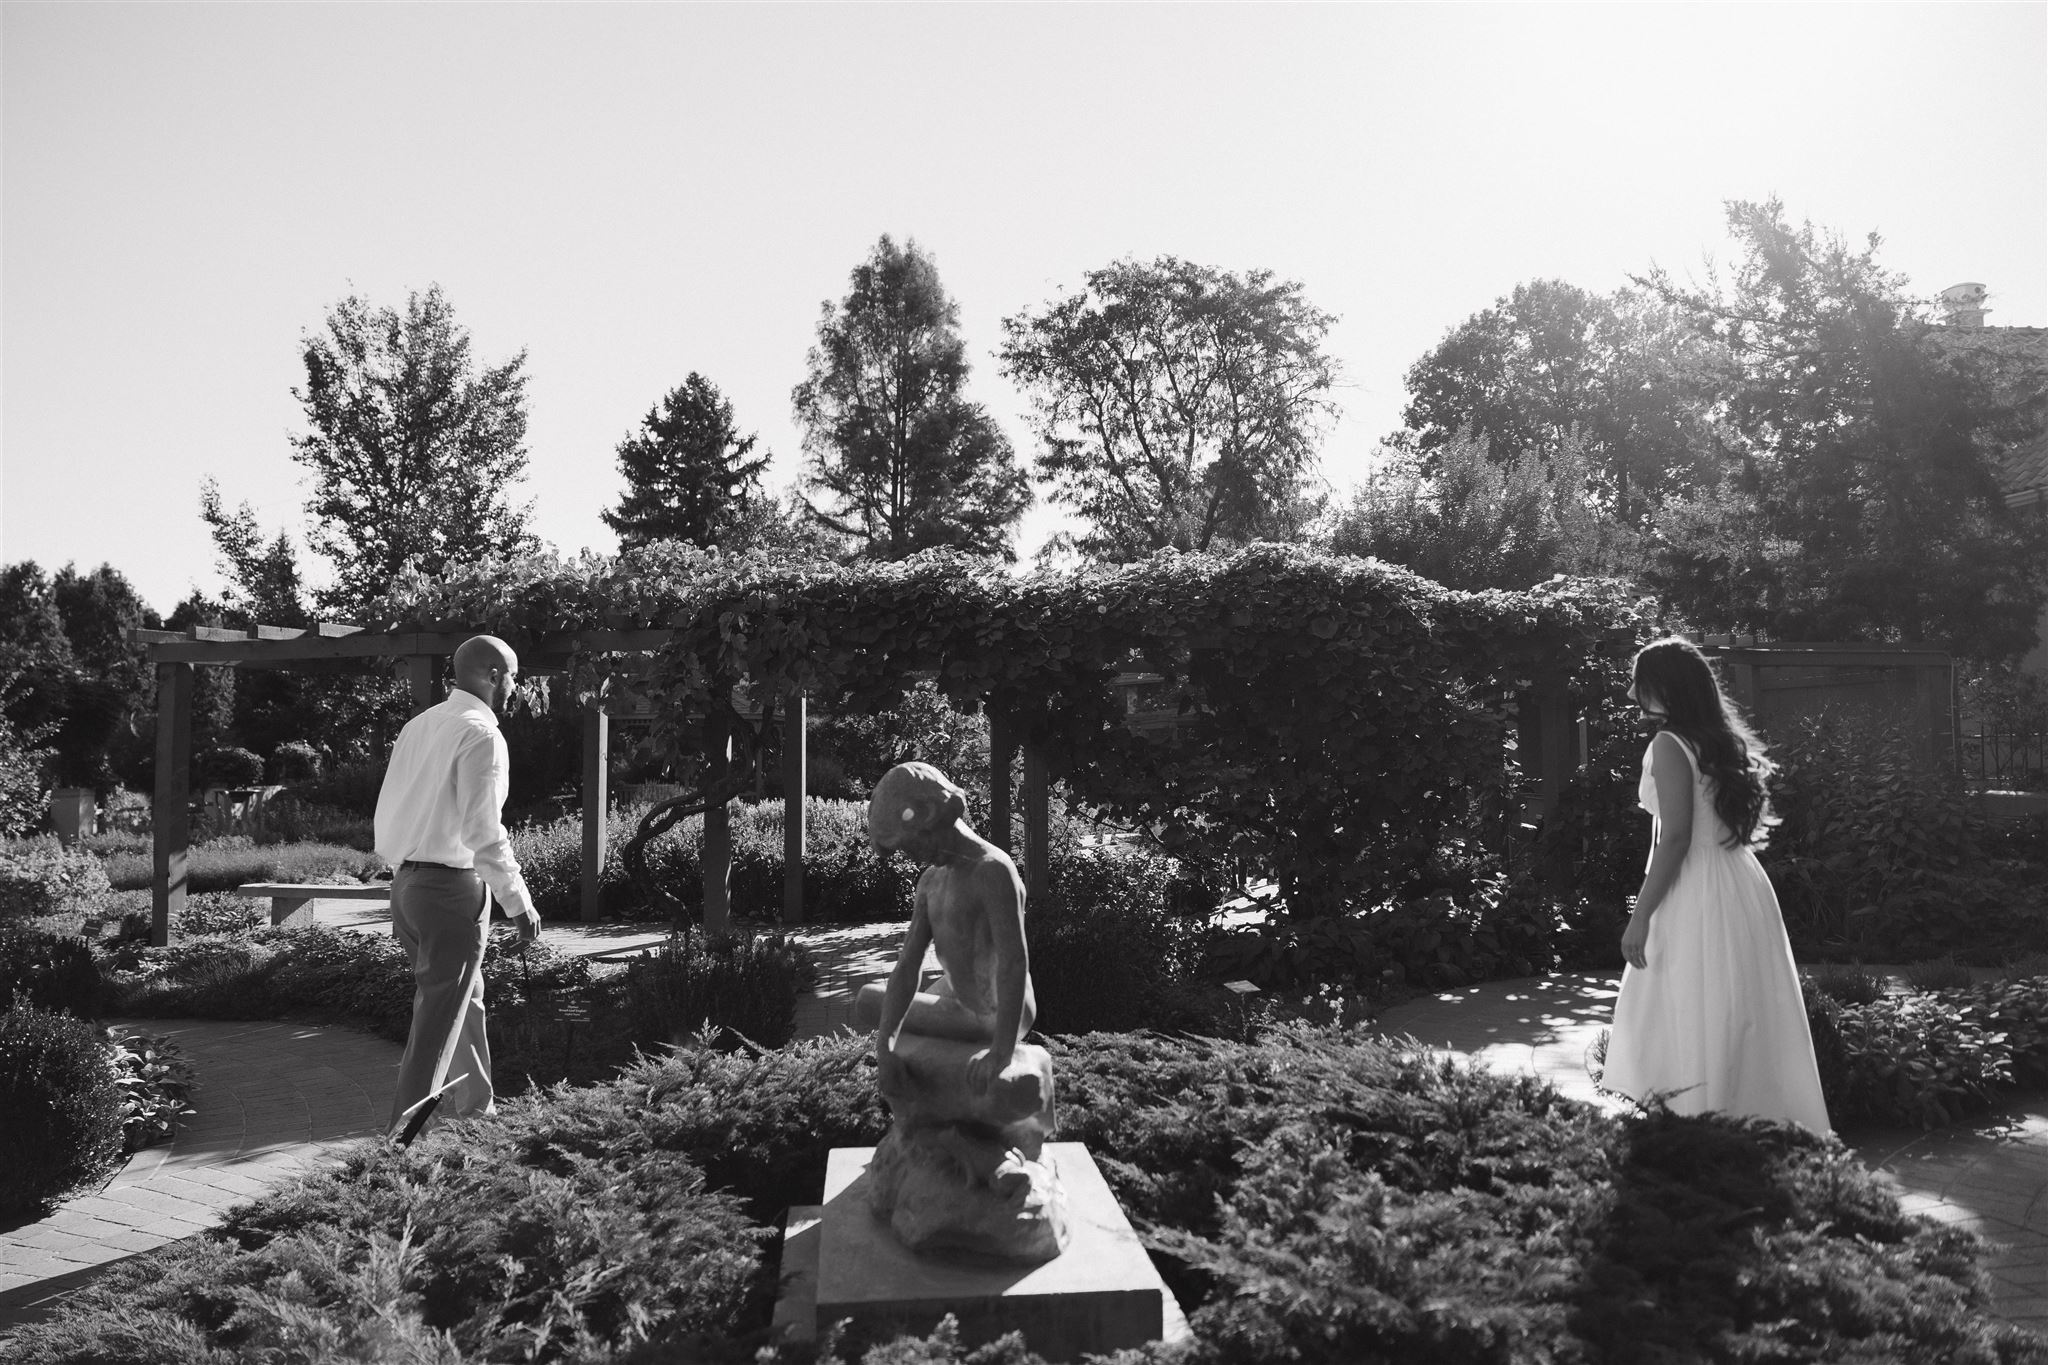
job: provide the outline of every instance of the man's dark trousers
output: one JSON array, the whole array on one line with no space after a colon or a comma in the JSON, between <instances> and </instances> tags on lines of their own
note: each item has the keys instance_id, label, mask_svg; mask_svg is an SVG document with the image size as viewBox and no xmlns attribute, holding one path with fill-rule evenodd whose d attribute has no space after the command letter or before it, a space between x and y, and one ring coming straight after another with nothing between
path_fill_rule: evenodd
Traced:
<instances>
[{"instance_id":1,"label":"man's dark trousers","mask_svg":"<svg viewBox=\"0 0 2048 1365\"><path fill-rule=\"evenodd\" d=\"M485 885L474 870L407 863L395 872L391 889L394 931L411 958L416 988L410 1032L400 1067L391 1123L395 1129L405 1111L457 1075L465 1078L443 1096L435 1112L436 1120L494 1110L484 1004L482 964L487 935L489 900Z\"/></svg>"}]
</instances>

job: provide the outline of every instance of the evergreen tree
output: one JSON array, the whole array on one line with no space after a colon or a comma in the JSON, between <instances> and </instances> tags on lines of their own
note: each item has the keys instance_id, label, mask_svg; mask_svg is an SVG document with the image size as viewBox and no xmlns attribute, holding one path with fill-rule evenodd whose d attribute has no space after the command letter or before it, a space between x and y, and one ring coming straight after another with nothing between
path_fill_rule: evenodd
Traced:
<instances>
[{"instance_id":1,"label":"evergreen tree","mask_svg":"<svg viewBox=\"0 0 2048 1365\"><path fill-rule=\"evenodd\" d=\"M901 559L925 549L945 546L1014 560L1010 533L1032 498L1026 475L1016 465L1011 445L982 407L963 397L968 367L955 303L946 295L933 260L911 241L900 249L884 234L867 260L852 271L850 292L838 307L824 303L816 345L808 355L808 377L793 390L793 403L809 457L808 484L830 498L827 507L811 504L811 514L830 531L852 537L869 558Z\"/></svg>"},{"instance_id":2,"label":"evergreen tree","mask_svg":"<svg viewBox=\"0 0 2048 1365\"><path fill-rule=\"evenodd\" d=\"M694 371L643 418L640 430L627 436L617 447L617 461L627 487L616 510L602 512L604 522L619 534L622 548L633 548L656 540L677 539L705 548L725 544L749 519L747 506L759 496L759 476L769 462L768 455L750 458L757 437L738 435L731 405L711 382Z\"/></svg>"}]
</instances>

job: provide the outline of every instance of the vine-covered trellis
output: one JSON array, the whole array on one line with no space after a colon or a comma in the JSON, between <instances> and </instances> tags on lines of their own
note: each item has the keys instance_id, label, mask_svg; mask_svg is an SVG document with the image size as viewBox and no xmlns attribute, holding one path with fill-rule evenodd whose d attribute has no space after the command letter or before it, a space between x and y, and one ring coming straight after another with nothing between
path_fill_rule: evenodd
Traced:
<instances>
[{"instance_id":1,"label":"vine-covered trellis","mask_svg":"<svg viewBox=\"0 0 2048 1365\"><path fill-rule=\"evenodd\" d=\"M706 809L708 894L725 802L751 783L743 761L761 751L765 727L782 723L794 877L801 877L802 718L807 705L871 712L894 704L917 677L932 677L954 707L990 718L994 837L1009 843L1011 770L1024 757L1026 883L1043 886L1046 784L1063 779L1073 797L1188 856L1230 856L1273 873L1289 908L1311 914L1388 895L1428 851L1482 814L1553 801L1579 755L1575 715L1591 689L1605 689L1647 628L1633 600L1614 583L1563 579L1527 592L1459 593L1379 562L1264 544L1222 556L1162 555L1137 564L1014 577L985 562L937 553L894 564L780 563L665 544L616 556L487 564L445 579L401 582L388 603L392 618L436 627L339 635L321 646L344 654L409 656L419 704L431 701L432 660L478 629L506 637L528 671L556 671L586 719L585 914L593 913L602 841L604 708L629 694L653 702L658 750L706 755L704 787L650 811L636 844L692 806ZM152 639L159 668L229 660L224 650L281 663L291 642ZM1156 679L1180 716L1167 742L1125 724L1132 676ZM723 899L707 894L707 918L724 913ZM170 765L160 759L159 815Z\"/></svg>"}]
</instances>

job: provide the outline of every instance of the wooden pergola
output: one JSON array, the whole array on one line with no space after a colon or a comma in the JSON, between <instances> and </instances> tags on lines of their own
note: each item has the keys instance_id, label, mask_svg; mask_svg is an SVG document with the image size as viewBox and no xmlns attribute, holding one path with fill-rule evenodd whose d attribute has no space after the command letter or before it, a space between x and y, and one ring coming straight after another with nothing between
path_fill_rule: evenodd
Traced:
<instances>
[{"instance_id":1,"label":"wooden pergola","mask_svg":"<svg viewBox=\"0 0 2048 1365\"><path fill-rule=\"evenodd\" d=\"M252 632L195 626L185 631L132 630L129 637L145 646L157 680L156 776L152 807L153 855L151 945L167 945L172 914L184 904L188 881L191 781L191 711L195 666L314 670L380 658L398 662L409 682L414 715L443 699L443 661L480 628L424 621L382 631L331 622L303 628L256 626ZM1045 758L997 716L991 716L991 810L986 837L1014 855L1010 776L1022 755L1024 847L1021 872L1034 897L1046 886L1049 788ZM581 919L600 918L600 889L607 843L610 714L595 704L583 710ZM785 870L783 921L803 921L807 698L796 691L781 698ZM653 654L672 639L669 629L590 630L508 637L526 674L560 673L577 654ZM706 926L716 930L729 924L731 843L729 806L706 812L702 866ZM1117 679L1128 688L1146 681L1145 675Z\"/></svg>"}]
</instances>

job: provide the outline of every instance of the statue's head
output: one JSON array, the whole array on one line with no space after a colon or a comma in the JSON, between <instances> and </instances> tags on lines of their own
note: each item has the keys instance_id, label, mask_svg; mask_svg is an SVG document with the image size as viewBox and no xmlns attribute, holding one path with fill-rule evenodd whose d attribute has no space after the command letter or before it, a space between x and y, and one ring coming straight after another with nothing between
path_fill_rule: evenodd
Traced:
<instances>
[{"instance_id":1,"label":"statue's head","mask_svg":"<svg viewBox=\"0 0 2048 1365\"><path fill-rule=\"evenodd\" d=\"M867 812L870 841L878 850L918 852L920 846L947 833L966 812L965 793L936 768L923 762L907 762L891 768L874 787Z\"/></svg>"}]
</instances>

